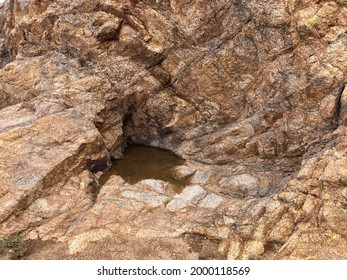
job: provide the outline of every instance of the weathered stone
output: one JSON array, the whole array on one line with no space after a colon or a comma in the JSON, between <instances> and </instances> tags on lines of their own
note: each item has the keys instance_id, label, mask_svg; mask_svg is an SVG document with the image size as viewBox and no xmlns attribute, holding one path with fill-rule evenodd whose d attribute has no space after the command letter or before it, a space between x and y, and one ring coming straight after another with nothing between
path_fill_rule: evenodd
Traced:
<instances>
[{"instance_id":1,"label":"weathered stone","mask_svg":"<svg viewBox=\"0 0 347 280\"><path fill-rule=\"evenodd\" d=\"M105 23L100 27L98 32L97 35L98 40L103 41L114 40L118 38L118 35L120 27L120 19L116 18L115 20L109 21L108 21Z\"/></svg>"},{"instance_id":2,"label":"weathered stone","mask_svg":"<svg viewBox=\"0 0 347 280\"><path fill-rule=\"evenodd\" d=\"M166 182L159 180L150 179L146 179L139 182L136 184L139 184L147 186L152 190L158 193L162 194L166 193L167 188L169 184Z\"/></svg>"},{"instance_id":3,"label":"weathered stone","mask_svg":"<svg viewBox=\"0 0 347 280\"><path fill-rule=\"evenodd\" d=\"M0 162L2 171L0 175L3 183L1 189L2 196L0 199L1 208L0 213L0 219L2 222L17 211L30 205L38 196L43 191L61 182L65 182L71 177L78 174L88 168L88 159L100 159L108 156L101 138L92 122L83 118L80 114L73 110L67 110L67 111L55 114L36 120L32 114L30 121L26 118L22 119L22 127L18 124L16 128L11 127L11 122L0 129L0 147L1 151ZM28 143L36 143L32 146Z\"/></svg>"},{"instance_id":4,"label":"weathered stone","mask_svg":"<svg viewBox=\"0 0 347 280\"><path fill-rule=\"evenodd\" d=\"M243 243L239 240L232 238L229 245L229 249L227 257L228 260L233 260L238 259L242 251L243 245Z\"/></svg>"},{"instance_id":5,"label":"weathered stone","mask_svg":"<svg viewBox=\"0 0 347 280\"><path fill-rule=\"evenodd\" d=\"M243 195L251 195L253 196L258 194L259 190L258 184L256 178L248 174L239 174L241 175L237 175L221 179L219 182L219 186L224 190L229 193L231 193Z\"/></svg>"},{"instance_id":6,"label":"weathered stone","mask_svg":"<svg viewBox=\"0 0 347 280\"><path fill-rule=\"evenodd\" d=\"M174 211L191 205L195 205L202 199L206 196L206 190L201 187L197 185L193 185L195 186L189 186L184 189L181 194L178 195L172 200L167 204L166 209L170 211Z\"/></svg>"},{"instance_id":7,"label":"weathered stone","mask_svg":"<svg viewBox=\"0 0 347 280\"><path fill-rule=\"evenodd\" d=\"M170 171L173 178L177 180L182 180L187 178L188 177L192 176L196 171L196 170L184 165L183 166L179 166L173 167Z\"/></svg>"},{"instance_id":8,"label":"weathered stone","mask_svg":"<svg viewBox=\"0 0 347 280\"><path fill-rule=\"evenodd\" d=\"M340 120L341 124L346 125L347 125L347 88L345 85L341 94L341 96L340 103L341 101L340 107L341 105L340 112Z\"/></svg>"},{"instance_id":9,"label":"weathered stone","mask_svg":"<svg viewBox=\"0 0 347 280\"><path fill-rule=\"evenodd\" d=\"M70 245L69 246L69 253L71 254L75 254L82 251L87 247L88 243L93 242L99 241L107 238L111 236L111 232L103 229L97 229L87 232L83 233L74 237Z\"/></svg>"},{"instance_id":10,"label":"weathered stone","mask_svg":"<svg viewBox=\"0 0 347 280\"><path fill-rule=\"evenodd\" d=\"M143 202L146 204L147 204L152 207L157 207L164 204L168 199L167 197L163 195L159 195L158 193L154 192L145 192L141 193L129 191L124 191L123 193L122 191L122 196L129 198L135 199Z\"/></svg>"},{"instance_id":11,"label":"weathered stone","mask_svg":"<svg viewBox=\"0 0 347 280\"><path fill-rule=\"evenodd\" d=\"M186 207L189 206L185 201L178 199L174 199L172 200L167 204L166 209L169 211L176 211L178 210Z\"/></svg>"},{"instance_id":12,"label":"weathered stone","mask_svg":"<svg viewBox=\"0 0 347 280\"><path fill-rule=\"evenodd\" d=\"M264 246L262 242L256 241L247 241L244 246L243 251L243 259L258 259L264 252Z\"/></svg>"},{"instance_id":13,"label":"weathered stone","mask_svg":"<svg viewBox=\"0 0 347 280\"><path fill-rule=\"evenodd\" d=\"M194 174L191 180L191 183L196 184L207 184L211 176L211 172L207 171L205 171L197 170Z\"/></svg>"},{"instance_id":14,"label":"weathered stone","mask_svg":"<svg viewBox=\"0 0 347 280\"><path fill-rule=\"evenodd\" d=\"M0 3L0 180L0 233L7 236L20 232L23 239L37 239L42 251L57 253L57 258L173 258L213 258L217 254L209 254L208 248L219 248L225 258L234 259L264 258L269 259L347 259L346 240L347 128L347 93L346 89L347 65L347 9L345 0L327 1L165 1L93 0L73 1L40 1L12 0ZM110 159L121 158L128 143L153 146L172 151L188 162L172 169L172 177L178 180L191 179L189 185L178 195L169 183L149 179L130 185L117 175L101 183L101 173L111 165ZM187 233L207 239L199 252L189 253L194 246L182 237ZM36 252L27 258L40 258L40 253ZM105 244L105 240L112 240L110 250ZM184 253L180 253L177 248L184 248Z\"/></svg>"},{"instance_id":15,"label":"weathered stone","mask_svg":"<svg viewBox=\"0 0 347 280\"><path fill-rule=\"evenodd\" d=\"M198 206L200 207L207 208L211 208L213 209L217 207L223 202L223 198L215 194L208 194L199 204Z\"/></svg>"}]
</instances>

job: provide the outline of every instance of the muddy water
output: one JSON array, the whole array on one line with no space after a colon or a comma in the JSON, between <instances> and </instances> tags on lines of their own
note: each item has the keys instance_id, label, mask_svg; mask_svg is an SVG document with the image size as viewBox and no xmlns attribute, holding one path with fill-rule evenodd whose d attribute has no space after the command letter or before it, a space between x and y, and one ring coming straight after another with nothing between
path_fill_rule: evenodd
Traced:
<instances>
[{"instance_id":1,"label":"muddy water","mask_svg":"<svg viewBox=\"0 0 347 280\"><path fill-rule=\"evenodd\" d=\"M184 160L169 151L152 147L142 146L128 146L124 153L124 158L113 161L113 167L100 177L100 185L105 184L111 175L120 175L128 184L134 184L145 179L154 179L166 181L172 183L175 187L175 191L180 191L181 188L189 183L189 179L178 181L171 177L170 168L184 164Z\"/></svg>"}]
</instances>

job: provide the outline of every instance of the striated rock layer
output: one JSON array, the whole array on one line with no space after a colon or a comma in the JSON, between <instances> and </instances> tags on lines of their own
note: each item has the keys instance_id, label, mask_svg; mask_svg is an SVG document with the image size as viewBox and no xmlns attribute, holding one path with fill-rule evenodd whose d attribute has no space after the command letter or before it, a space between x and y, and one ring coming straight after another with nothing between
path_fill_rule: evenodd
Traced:
<instances>
[{"instance_id":1,"label":"striated rock layer","mask_svg":"<svg viewBox=\"0 0 347 280\"><path fill-rule=\"evenodd\" d=\"M200 258L259 259L343 259L347 257L347 88L347 1L272 0L195 1L161 0L114 0L42 1L6 0L0 7L0 192L0 236L10 236L16 233L33 245L25 258L195 259ZM169 183L157 180L145 180L131 186L118 176L113 176L101 187L99 177L111 166L111 159L121 158L127 143L147 145L171 150L186 160L185 165L175 171L175 176L192 176L191 184L178 195L173 191Z\"/></svg>"}]
</instances>

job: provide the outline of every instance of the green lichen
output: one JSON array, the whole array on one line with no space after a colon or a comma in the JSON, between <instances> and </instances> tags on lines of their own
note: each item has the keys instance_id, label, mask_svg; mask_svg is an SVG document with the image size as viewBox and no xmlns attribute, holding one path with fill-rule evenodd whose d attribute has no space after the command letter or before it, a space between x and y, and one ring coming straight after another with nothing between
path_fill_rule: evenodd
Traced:
<instances>
[{"instance_id":1,"label":"green lichen","mask_svg":"<svg viewBox=\"0 0 347 280\"><path fill-rule=\"evenodd\" d=\"M27 250L27 246L24 240L18 235L11 235L13 236L5 237L0 237L0 255L4 255L7 254L9 255L11 259L18 259L24 256L24 255Z\"/></svg>"}]
</instances>

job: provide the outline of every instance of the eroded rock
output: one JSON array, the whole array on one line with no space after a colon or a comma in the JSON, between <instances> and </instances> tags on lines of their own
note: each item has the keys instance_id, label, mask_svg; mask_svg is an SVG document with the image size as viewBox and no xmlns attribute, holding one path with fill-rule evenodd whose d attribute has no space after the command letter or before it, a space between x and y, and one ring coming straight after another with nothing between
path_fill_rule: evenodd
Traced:
<instances>
[{"instance_id":1,"label":"eroded rock","mask_svg":"<svg viewBox=\"0 0 347 280\"><path fill-rule=\"evenodd\" d=\"M183 191L167 204L166 209L170 211L174 211L190 206L195 205L202 199L206 196L207 191L200 186L198 185L194 185L192 186L188 186L183 189Z\"/></svg>"},{"instance_id":2,"label":"eroded rock","mask_svg":"<svg viewBox=\"0 0 347 280\"><path fill-rule=\"evenodd\" d=\"M223 202L223 198L215 194L209 194L199 203L199 207L207 208L211 208L213 209L217 207Z\"/></svg>"},{"instance_id":3,"label":"eroded rock","mask_svg":"<svg viewBox=\"0 0 347 280\"><path fill-rule=\"evenodd\" d=\"M238 195L253 196L257 195L259 192L259 188L258 184L257 179L249 174L241 174L230 177L224 178L223 179L219 181L219 185L224 192Z\"/></svg>"},{"instance_id":4,"label":"eroded rock","mask_svg":"<svg viewBox=\"0 0 347 280\"><path fill-rule=\"evenodd\" d=\"M230 259L327 259L346 258L346 144L347 11L345 1L206 1L148 1L106 0L69 2L65 1L6 1L0 5L0 177L0 235L11 235L20 232L24 239L37 239L47 243L59 258L89 258L108 240L121 247L117 240L134 247L141 243L152 249L151 241L171 252L160 253L149 250L151 258L212 258L218 256L208 253L209 247ZM172 168L172 177L179 180L189 178L191 184L177 195L169 183L150 178L130 185L118 176L112 176L101 185L100 174L110 167L111 159L122 158L127 142L158 147L173 151L188 162ZM193 253L191 244L183 238L186 233L206 241ZM119 253L120 258L142 258L145 253L133 248L133 252ZM27 258L40 258L40 253L34 252ZM177 252L177 245L184 249L182 254ZM111 259L116 256L106 250Z\"/></svg>"}]
</instances>

